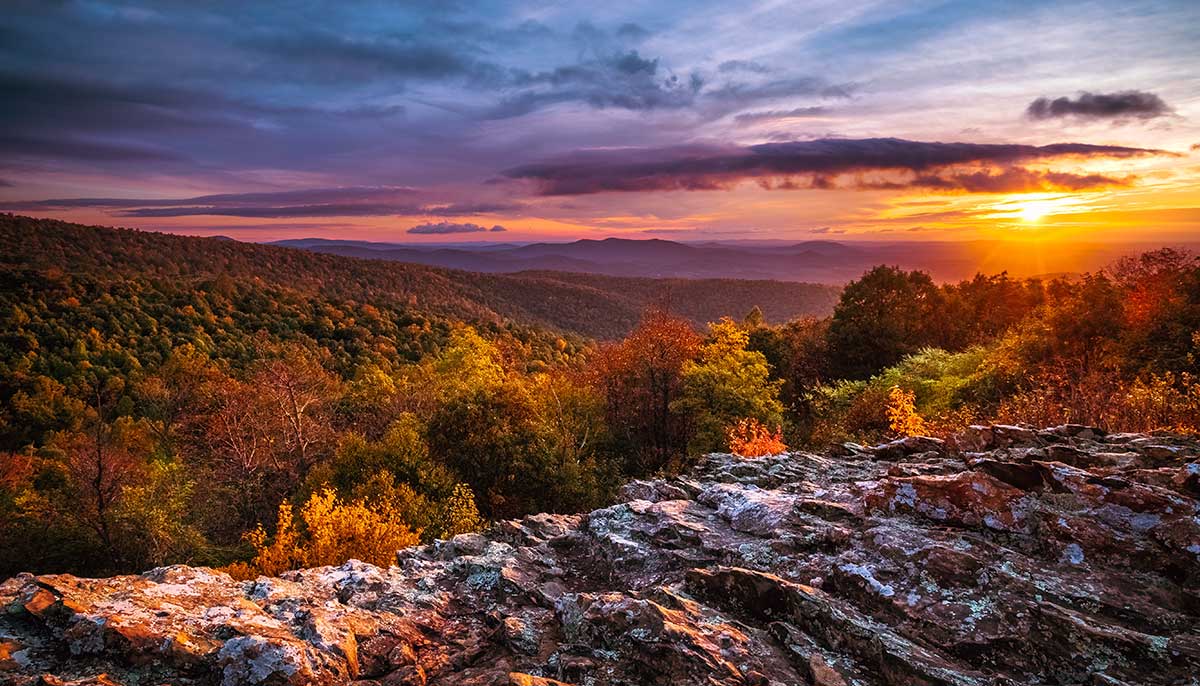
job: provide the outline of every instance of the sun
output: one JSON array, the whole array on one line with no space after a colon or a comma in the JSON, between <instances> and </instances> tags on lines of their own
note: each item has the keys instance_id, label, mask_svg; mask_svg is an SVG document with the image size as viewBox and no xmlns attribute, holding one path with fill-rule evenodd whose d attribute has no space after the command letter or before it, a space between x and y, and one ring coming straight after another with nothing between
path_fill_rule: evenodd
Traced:
<instances>
[{"instance_id":1,"label":"sun","mask_svg":"<svg viewBox=\"0 0 1200 686\"><path fill-rule=\"evenodd\" d=\"M1041 224L1048 216L1060 214L1068 210L1078 202L1074 199L1060 195L1051 195L1047 194L1034 197L1013 198L1007 199L995 208L1001 213L1012 219L1016 219L1027 224Z\"/></svg>"},{"instance_id":2,"label":"sun","mask_svg":"<svg viewBox=\"0 0 1200 686\"><path fill-rule=\"evenodd\" d=\"M1017 209L1017 214L1024 222L1031 223L1037 223L1044 217L1051 212L1053 208L1046 202L1040 202L1034 201L1021 203Z\"/></svg>"}]
</instances>

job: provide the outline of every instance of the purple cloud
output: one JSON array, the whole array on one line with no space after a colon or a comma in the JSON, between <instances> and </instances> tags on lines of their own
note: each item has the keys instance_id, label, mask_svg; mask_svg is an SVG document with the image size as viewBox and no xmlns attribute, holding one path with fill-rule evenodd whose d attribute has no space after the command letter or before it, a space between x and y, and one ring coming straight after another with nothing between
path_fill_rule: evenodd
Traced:
<instances>
[{"instance_id":1,"label":"purple cloud","mask_svg":"<svg viewBox=\"0 0 1200 686\"><path fill-rule=\"evenodd\" d=\"M1129 90L1109 94L1084 92L1077 98L1061 97L1053 99L1042 97L1035 100L1027 107L1026 114L1029 118L1042 120L1055 118L1076 117L1086 119L1151 119L1172 114L1172 110L1157 94L1141 91Z\"/></svg>"},{"instance_id":2,"label":"purple cloud","mask_svg":"<svg viewBox=\"0 0 1200 686\"><path fill-rule=\"evenodd\" d=\"M541 195L571 195L619 191L705 190L725 189L744 179L755 179L768 188L880 187L880 183L845 177L875 172L900 173L895 185L936 187L933 176L954 189L971 192L990 180L1029 183L1033 172L1014 171L1013 164L1064 157L1122 158L1173 154L1153 149L1071 143L1044 145L950 143L886 139L826 139L745 146L695 146L649 149L627 149L581 152L557 160L521 166L503 172L507 178L531 181ZM1068 184L1083 189L1086 177L1043 174L1042 184ZM953 168L966 165L983 166L985 172L956 173ZM1115 185L1119 180L1098 176L1092 180L1103 185ZM991 169L1000 168L999 176Z\"/></svg>"},{"instance_id":3,"label":"purple cloud","mask_svg":"<svg viewBox=\"0 0 1200 686\"><path fill-rule=\"evenodd\" d=\"M421 192L414 188L401 186L351 186L280 191L206 195L183 198L72 198L6 202L0 203L0 209L12 211L40 211L84 208L117 210L114 214L123 217L158 218L192 216L218 216L256 218L351 217L409 215L456 216L506 212L520 209L521 205L509 202L440 203L421 202Z\"/></svg>"},{"instance_id":4,"label":"purple cloud","mask_svg":"<svg viewBox=\"0 0 1200 686\"><path fill-rule=\"evenodd\" d=\"M467 233L488 232L503 232L508 229L500 225L495 225L490 228L472 223L462 223L443 222L439 223L429 223L417 225L408 229L407 233L411 234L434 235Z\"/></svg>"}]
</instances>

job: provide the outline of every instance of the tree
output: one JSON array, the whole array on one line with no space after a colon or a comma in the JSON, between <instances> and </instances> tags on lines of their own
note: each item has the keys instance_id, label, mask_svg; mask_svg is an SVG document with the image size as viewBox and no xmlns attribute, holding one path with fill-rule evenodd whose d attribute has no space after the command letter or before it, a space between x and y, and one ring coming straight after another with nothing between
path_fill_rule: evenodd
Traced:
<instances>
[{"instance_id":1,"label":"tree","mask_svg":"<svg viewBox=\"0 0 1200 686\"><path fill-rule=\"evenodd\" d=\"M314 352L296 344L283 346L278 355L262 360L251 376L251 382L256 391L262 394L272 423L273 438L278 441L276 450L286 455L291 461L290 468L298 475L304 475L320 456L320 449L326 445L331 437L329 409L340 391L340 381L324 368Z\"/></svg>"},{"instance_id":2,"label":"tree","mask_svg":"<svg viewBox=\"0 0 1200 686\"><path fill-rule=\"evenodd\" d=\"M896 267L878 266L847 285L835 309L828 334L835 374L844 378L863 379L925 346L940 345L944 336L944 326L941 293L928 275L920 271L906 272Z\"/></svg>"},{"instance_id":3,"label":"tree","mask_svg":"<svg viewBox=\"0 0 1200 686\"><path fill-rule=\"evenodd\" d=\"M672 402L672 409L691 418L697 430L688 446L691 453L719 451L727 448L727 431L742 419L750 418L773 427L782 423L782 406L778 398L781 381L771 381L766 358L759 352L747 350L748 334L729 318L709 325L709 338L701 347L698 359L685 361L681 371L682 389L679 398Z\"/></svg>"},{"instance_id":4,"label":"tree","mask_svg":"<svg viewBox=\"0 0 1200 686\"><path fill-rule=\"evenodd\" d=\"M972 279L943 287L945 314L945 337L939 344L953 351L992 340L1018 323L1044 301L1045 295L1041 282L1036 280L1020 281L1012 279L1005 272L997 275L976 274Z\"/></svg>"},{"instance_id":5,"label":"tree","mask_svg":"<svg viewBox=\"0 0 1200 686\"><path fill-rule=\"evenodd\" d=\"M811 392L829 377L830 353L828 346L828 335L829 319L805 317L778 327L762 327L749 331L748 349L762 353L766 359L771 370L772 378L783 381L780 392L781 400L794 413L806 414Z\"/></svg>"},{"instance_id":6,"label":"tree","mask_svg":"<svg viewBox=\"0 0 1200 686\"><path fill-rule=\"evenodd\" d=\"M743 317L742 325L747 329L752 330L760 328L765 326L765 318L760 307L756 305Z\"/></svg>"},{"instance_id":7,"label":"tree","mask_svg":"<svg viewBox=\"0 0 1200 686\"><path fill-rule=\"evenodd\" d=\"M512 384L493 389L478 389L447 401L429 418L427 435L431 453L450 468L481 497L481 508L485 516L494 519L515 517L534 511L551 510L555 496L552 476L537 449L538 432L531 402L522 388Z\"/></svg>"},{"instance_id":8,"label":"tree","mask_svg":"<svg viewBox=\"0 0 1200 686\"><path fill-rule=\"evenodd\" d=\"M626 455L626 473L637 476L650 474L684 458L690 433L687 418L672 408L682 389L682 372L684 364L698 355L701 339L688 322L659 310L647 311L637 328L621 342L602 347L590 367L591 377L605 399L606 422Z\"/></svg>"},{"instance_id":9,"label":"tree","mask_svg":"<svg viewBox=\"0 0 1200 686\"><path fill-rule=\"evenodd\" d=\"M1191 338L1194 332L1200 331L1200 258L1185 250L1166 248L1136 256L1123 258L1105 273L1122 290L1123 332L1121 346L1127 367L1131 372L1182 370L1200 371L1194 357L1188 357L1192 351Z\"/></svg>"},{"instance_id":10,"label":"tree","mask_svg":"<svg viewBox=\"0 0 1200 686\"><path fill-rule=\"evenodd\" d=\"M1042 317L1049 338L1045 342L1058 361L1085 372L1101 362L1110 348L1120 336L1124 317L1123 294L1114 282L1101 274L1089 275L1070 288L1066 297L1058 298L1048 303Z\"/></svg>"},{"instance_id":11,"label":"tree","mask_svg":"<svg viewBox=\"0 0 1200 686\"><path fill-rule=\"evenodd\" d=\"M450 497L440 505L438 538L451 538L457 535L481 530L485 523L480 514L475 501L474 495L469 486L465 484L457 484Z\"/></svg>"},{"instance_id":12,"label":"tree","mask_svg":"<svg viewBox=\"0 0 1200 686\"><path fill-rule=\"evenodd\" d=\"M168 462L160 460L149 463L141 480L124 486L115 513L122 557L132 569L145 569L169 564L190 563L207 549L208 544L202 533L192 522L191 512L194 483L189 477L185 465L177 461Z\"/></svg>"},{"instance_id":13,"label":"tree","mask_svg":"<svg viewBox=\"0 0 1200 686\"><path fill-rule=\"evenodd\" d=\"M190 420L211 410L209 392L214 384L219 384L224 375L209 357L189 344L175 350L165 363L135 386L134 393L138 405L156 439L160 453L164 455L174 455L178 451L181 431Z\"/></svg>"},{"instance_id":14,"label":"tree","mask_svg":"<svg viewBox=\"0 0 1200 686\"><path fill-rule=\"evenodd\" d=\"M585 510L600 506L614 485L613 444L611 434L605 423L605 402L598 390L587 384L583 375L569 372L535 373L526 379L527 392L532 402L539 450L552 473L556 475L555 509L560 511Z\"/></svg>"},{"instance_id":15,"label":"tree","mask_svg":"<svg viewBox=\"0 0 1200 686\"><path fill-rule=\"evenodd\" d=\"M110 565L119 569L123 561L117 524L118 507L127 487L140 481L146 469L149 450L149 440L143 424L126 417L116 417L114 408L124 389L124 382L111 377L107 382L97 382L92 391L94 400L81 431L59 434L51 443L64 454L70 492L75 500L63 514L76 519L95 534Z\"/></svg>"},{"instance_id":16,"label":"tree","mask_svg":"<svg viewBox=\"0 0 1200 686\"><path fill-rule=\"evenodd\" d=\"M504 384L507 375L503 357L499 348L479 335L473 327L459 326L451 332L448 346L433 360L432 369L436 376L437 387L445 399L473 393L481 389L491 389Z\"/></svg>"},{"instance_id":17,"label":"tree","mask_svg":"<svg viewBox=\"0 0 1200 686\"><path fill-rule=\"evenodd\" d=\"M236 541L242 532L266 518L291 488L291 480L285 477L286 471L274 444L270 409L253 386L229 377L223 377L205 387L212 408L207 413L195 416L188 429L187 461L200 477L197 496L200 502L210 504L208 529L219 541Z\"/></svg>"},{"instance_id":18,"label":"tree","mask_svg":"<svg viewBox=\"0 0 1200 686\"><path fill-rule=\"evenodd\" d=\"M449 497L456 483L453 475L444 464L432 459L424 437L425 429L424 423L412 413L404 413L391 424L379 441L370 441L351 432L343 436L331 460L311 471L307 478L312 493L328 483L344 496L350 494L359 486L382 472L389 474L396 483L407 485L423 496L436 500Z\"/></svg>"},{"instance_id":19,"label":"tree","mask_svg":"<svg viewBox=\"0 0 1200 686\"><path fill-rule=\"evenodd\" d=\"M786 451L787 447L782 438L782 432L777 426L774 430L751 418L747 418L739 421L727 430L729 451L734 454L745 457L755 457L778 454Z\"/></svg>"}]
</instances>

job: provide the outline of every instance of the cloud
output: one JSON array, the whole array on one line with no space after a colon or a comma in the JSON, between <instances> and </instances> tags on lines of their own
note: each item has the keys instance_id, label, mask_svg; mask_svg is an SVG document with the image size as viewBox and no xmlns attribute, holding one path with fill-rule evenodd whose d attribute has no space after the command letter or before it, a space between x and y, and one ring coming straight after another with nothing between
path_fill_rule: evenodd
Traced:
<instances>
[{"instance_id":1,"label":"cloud","mask_svg":"<svg viewBox=\"0 0 1200 686\"><path fill-rule=\"evenodd\" d=\"M973 193L997 193L1062 192L1102 190L1108 188L1131 186L1137 179L1132 176L1117 177L1098 174L1083 175L1070 173L1033 171L1021 168L1011 168L996 172L982 172L918 176L903 186L937 190Z\"/></svg>"},{"instance_id":2,"label":"cloud","mask_svg":"<svg viewBox=\"0 0 1200 686\"><path fill-rule=\"evenodd\" d=\"M706 145L585 151L557 160L520 166L503 172L507 178L531 181L541 195L572 195L617 191L711 190L726 189L745 179L755 179L768 188L878 188L916 185L923 188L983 192L986 186L1002 187L1062 185L1080 187L1096 184L1113 185L1121 181L1109 178L1033 172L1013 166L1022 163L1063 158L1121 158L1173 154L1153 149L1068 143L1045 145L950 143L886 139L826 139L765 144L746 147Z\"/></svg>"},{"instance_id":3,"label":"cloud","mask_svg":"<svg viewBox=\"0 0 1200 686\"><path fill-rule=\"evenodd\" d=\"M718 64L718 71L722 73L739 72L745 72L762 74L771 71L770 67L754 61L748 60L728 60Z\"/></svg>"},{"instance_id":4,"label":"cloud","mask_svg":"<svg viewBox=\"0 0 1200 686\"><path fill-rule=\"evenodd\" d=\"M191 216L219 216L257 218L293 218L316 217L369 216L380 216L414 214L420 210L419 206L378 204L334 204L279 206L255 206L223 208L219 207L193 206L157 208L137 208L118 212L117 216L126 217L157 218Z\"/></svg>"},{"instance_id":5,"label":"cloud","mask_svg":"<svg viewBox=\"0 0 1200 686\"><path fill-rule=\"evenodd\" d=\"M644 40L650 36L650 31L635 23L628 22L619 26L616 32L618 38L632 42L639 42Z\"/></svg>"},{"instance_id":6,"label":"cloud","mask_svg":"<svg viewBox=\"0 0 1200 686\"><path fill-rule=\"evenodd\" d=\"M347 186L277 191L203 195L180 198L83 198L53 199L5 203L4 207L12 209L53 209L114 207L119 208L148 207L166 207L191 205L227 208L267 203L272 204L307 204L377 200L382 197L415 196L418 190L404 186Z\"/></svg>"},{"instance_id":7,"label":"cloud","mask_svg":"<svg viewBox=\"0 0 1200 686\"><path fill-rule=\"evenodd\" d=\"M0 178L0 187L13 187L15 184L7 179Z\"/></svg>"},{"instance_id":8,"label":"cloud","mask_svg":"<svg viewBox=\"0 0 1200 686\"><path fill-rule=\"evenodd\" d=\"M803 107L785 110L776 110L749 112L737 115L734 119L738 125L748 125L766 121L770 121L782 119L816 117L828 114L828 108L817 106Z\"/></svg>"},{"instance_id":9,"label":"cloud","mask_svg":"<svg viewBox=\"0 0 1200 686\"><path fill-rule=\"evenodd\" d=\"M416 225L405 231L410 234L435 235L486 232L503 232L507 229L500 225L495 225L490 228L472 223L463 223L442 222Z\"/></svg>"},{"instance_id":10,"label":"cloud","mask_svg":"<svg viewBox=\"0 0 1200 686\"><path fill-rule=\"evenodd\" d=\"M0 135L0 150L5 156L61 159L92 163L123 163L178 162L186 160L184 155L155 146L134 142L111 140L65 135L60 137L29 135Z\"/></svg>"},{"instance_id":11,"label":"cloud","mask_svg":"<svg viewBox=\"0 0 1200 686\"><path fill-rule=\"evenodd\" d=\"M358 79L365 76L433 79L486 73L495 68L470 58L461 51L409 35L386 35L360 39L346 34L322 31L284 34L246 42L247 47L277 55L303 71L305 76L322 80L340 80L353 73Z\"/></svg>"},{"instance_id":12,"label":"cloud","mask_svg":"<svg viewBox=\"0 0 1200 686\"><path fill-rule=\"evenodd\" d=\"M1075 117L1086 119L1110 119L1117 120L1140 119L1145 120L1169 115L1174 112L1158 95L1144 91L1128 90L1109 94L1084 92L1077 98L1061 97L1053 99L1041 97L1030 103L1026 110L1026 115L1032 119L1042 120L1058 118Z\"/></svg>"},{"instance_id":13,"label":"cloud","mask_svg":"<svg viewBox=\"0 0 1200 686\"><path fill-rule=\"evenodd\" d=\"M614 108L633 110L678 109L692 104L703 85L703 79L695 71L686 79L673 73L660 71L659 59L644 57L635 50L607 54L550 70L528 75L518 80L519 90L503 98L485 114L485 118L498 119L516 117L555 103L578 101L599 109Z\"/></svg>"},{"instance_id":14,"label":"cloud","mask_svg":"<svg viewBox=\"0 0 1200 686\"><path fill-rule=\"evenodd\" d=\"M780 98L792 98L800 96L813 96L825 98L850 98L858 86L849 83L841 84L831 83L821 78L806 76L799 76L753 83L731 82L706 93L706 97L719 101L728 101L743 103Z\"/></svg>"},{"instance_id":15,"label":"cloud","mask_svg":"<svg viewBox=\"0 0 1200 686\"><path fill-rule=\"evenodd\" d=\"M42 211L85 208L114 210L117 217L158 218L192 216L219 216L256 218L353 217L409 215L458 216L507 212L522 209L522 205L510 202L432 203L422 201L418 189L404 186L350 186L280 191L206 195L181 198L74 198L0 202L0 209L14 211Z\"/></svg>"}]
</instances>

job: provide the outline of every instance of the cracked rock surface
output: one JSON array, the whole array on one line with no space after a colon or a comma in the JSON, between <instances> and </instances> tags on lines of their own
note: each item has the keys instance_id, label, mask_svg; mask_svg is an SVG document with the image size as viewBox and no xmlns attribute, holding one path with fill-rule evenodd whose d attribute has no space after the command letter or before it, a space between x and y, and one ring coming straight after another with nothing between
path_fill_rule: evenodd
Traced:
<instances>
[{"instance_id":1,"label":"cracked rock surface","mask_svg":"<svg viewBox=\"0 0 1200 686\"><path fill-rule=\"evenodd\" d=\"M539 515L498 523L488 531L398 552L396 566L384 569L354 561L241 583L211 569L177 566L109 579L22 575L0 583L0 684L452 684L475 685L621 684L790 685L1200 684L1200 442L1169 436L1109 434L1078 425L1052 428L971 427L949 445L929 438L909 438L870 448L849 444L826 455L799 453L752 459L712 454L686 476L627 484L620 504L581 515Z\"/></svg>"}]
</instances>

